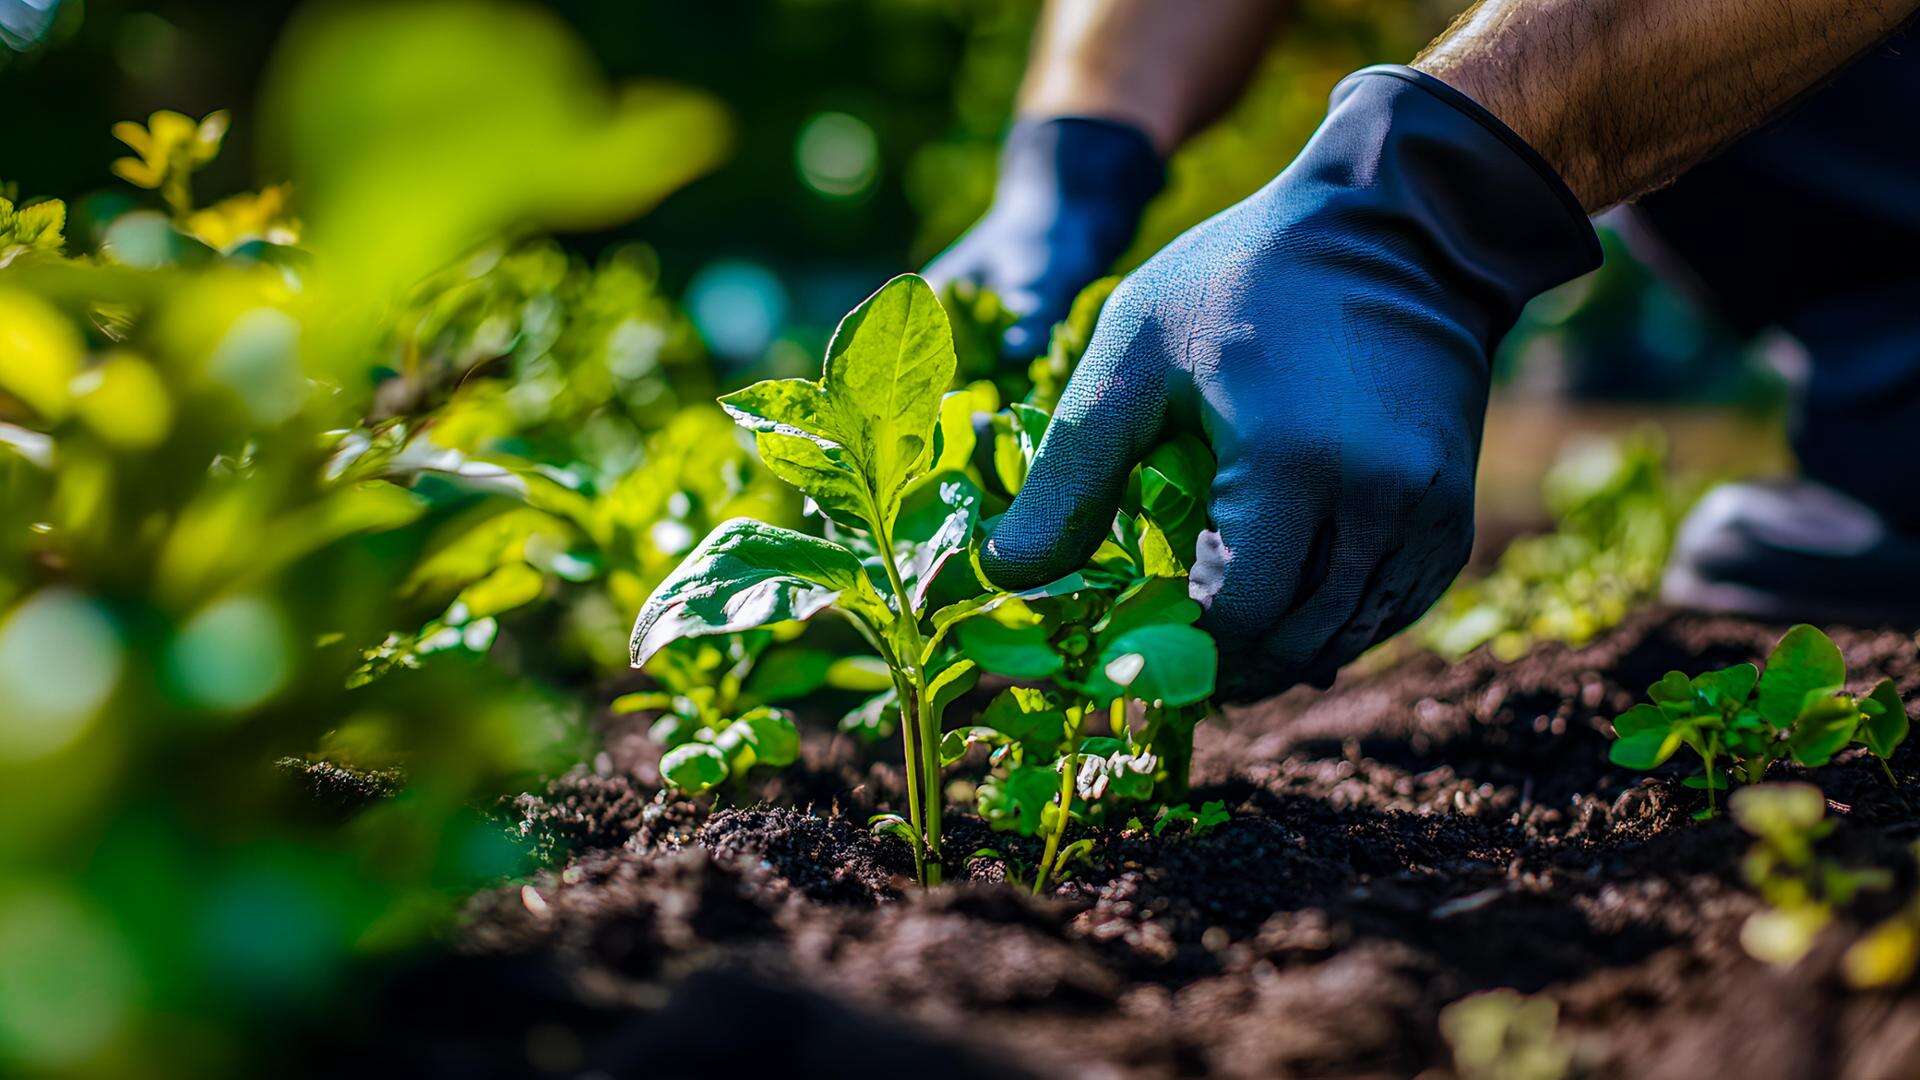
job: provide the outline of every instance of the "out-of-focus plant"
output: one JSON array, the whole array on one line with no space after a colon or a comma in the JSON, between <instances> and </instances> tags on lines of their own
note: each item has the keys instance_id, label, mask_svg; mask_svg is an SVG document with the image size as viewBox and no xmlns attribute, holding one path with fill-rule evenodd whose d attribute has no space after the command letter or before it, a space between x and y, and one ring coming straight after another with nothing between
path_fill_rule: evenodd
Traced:
<instances>
[{"instance_id":1,"label":"out-of-focus plant","mask_svg":"<svg viewBox=\"0 0 1920 1080\"><path fill-rule=\"evenodd\" d=\"M1574 443L1545 477L1543 495L1555 522L1552 532L1513 541L1487 576L1458 582L1411 631L1416 640L1441 654L1455 659L1485 644L1504 662L1520 658L1541 640L1580 645L1619 622L1630 610L1654 596L1680 521L1696 492L1668 476L1665 445L1657 430L1648 429L1618 440Z\"/></svg>"},{"instance_id":2,"label":"out-of-focus plant","mask_svg":"<svg viewBox=\"0 0 1920 1080\"><path fill-rule=\"evenodd\" d=\"M1891 680L1882 679L1865 697L1844 693L1846 674L1843 656L1830 639L1816 628L1802 623L1785 633L1769 655L1764 674L1748 662L1694 677L1673 670L1647 690L1652 703L1637 705L1613 721L1616 738L1609 751L1610 761L1634 769L1655 769L1685 745L1702 759L1702 772L1684 783L1708 791L1708 805L1698 816L1713 817L1716 793L1736 782L1758 784L1774 761L1788 759L1804 767L1821 767L1850 745L1862 745L1880 762L1890 784L1895 782L1887 760L1910 732L1907 710Z\"/></svg>"},{"instance_id":3,"label":"out-of-focus plant","mask_svg":"<svg viewBox=\"0 0 1920 1080\"><path fill-rule=\"evenodd\" d=\"M1442 1008L1438 1025L1452 1053L1454 1069L1462 1080L1559 1080L1571 1074L1575 1061L1574 1047L1558 1031L1559 1005L1548 997L1531 997L1506 989L1471 995Z\"/></svg>"},{"instance_id":4,"label":"out-of-focus plant","mask_svg":"<svg viewBox=\"0 0 1920 1080\"><path fill-rule=\"evenodd\" d=\"M1825 797L1818 787L1803 783L1773 783L1744 788L1732 796L1728 806L1737 825L1757 839L1743 861L1743 874L1769 907L1748 917L1739 935L1744 949L1757 959L1782 967L1792 966L1811 948L1815 936L1830 922L1836 909L1846 906L1861 890L1886 888L1892 876L1881 869L1852 870L1819 853L1815 846L1832 832L1835 823L1825 819Z\"/></svg>"},{"instance_id":5,"label":"out-of-focus plant","mask_svg":"<svg viewBox=\"0 0 1920 1080\"><path fill-rule=\"evenodd\" d=\"M573 757L569 704L534 685L450 650L366 679L366 652L415 616L423 581L458 538L432 539L452 515L431 480L435 460L397 468L407 443L368 427L379 347L410 284L501 229L613 223L710 165L723 140L717 110L701 97L656 88L615 97L595 82L580 46L547 13L507 4L397 3L317 8L298 22L280 51L263 121L290 166L312 250L295 253L287 188L196 208L189 177L218 148L220 124L163 115L119 132L138 154L118 171L159 193L167 212L135 211L109 224L99 254L65 257L58 203L5 204L0 225L0 595L0 1021L0 1071L196 1075L256 1071L253 1033L327 1000L351 961L415 943L472 884L520 867L525 854L471 805ZM366 768L400 767L404 788L342 827L293 790L272 763L315 750ZM653 528L621 515L673 494L649 489L605 506L540 467L494 469L499 483L526 482L520 498L581 531ZM566 577L569 547L542 547L540 529L501 529L524 563ZM526 578L494 567L482 587L460 586L474 612L524 591Z\"/></svg>"}]
</instances>

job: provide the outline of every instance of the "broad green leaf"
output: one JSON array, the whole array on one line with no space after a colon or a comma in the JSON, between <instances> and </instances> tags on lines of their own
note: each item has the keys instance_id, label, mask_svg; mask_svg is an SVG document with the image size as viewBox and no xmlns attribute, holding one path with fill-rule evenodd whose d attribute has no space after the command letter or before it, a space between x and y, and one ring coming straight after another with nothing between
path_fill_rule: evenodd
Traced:
<instances>
[{"instance_id":1,"label":"broad green leaf","mask_svg":"<svg viewBox=\"0 0 1920 1080\"><path fill-rule=\"evenodd\" d=\"M660 771L663 779L673 787L689 795L699 795L711 790L729 777L729 764L723 752L711 744L696 742L688 742L667 752L660 760Z\"/></svg>"},{"instance_id":2,"label":"broad green leaf","mask_svg":"<svg viewBox=\"0 0 1920 1080\"><path fill-rule=\"evenodd\" d=\"M1011 740L1038 747L1054 747L1064 738L1065 712L1051 706L1042 690L1025 687L1011 687L997 695L980 716L980 721Z\"/></svg>"},{"instance_id":3,"label":"broad green leaf","mask_svg":"<svg viewBox=\"0 0 1920 1080\"><path fill-rule=\"evenodd\" d=\"M1137 627L1152 624L1171 624L1192 625L1202 613L1199 605L1191 599L1185 578L1152 577L1142 581L1125 591L1114 605L1092 628L1101 642L1113 640Z\"/></svg>"},{"instance_id":4,"label":"broad green leaf","mask_svg":"<svg viewBox=\"0 0 1920 1080\"><path fill-rule=\"evenodd\" d=\"M776 702L805 696L827 685L830 671L837 661L831 653L821 649L786 647L768 652L755 663L742 688L742 693L754 702Z\"/></svg>"},{"instance_id":5,"label":"broad green leaf","mask_svg":"<svg viewBox=\"0 0 1920 1080\"><path fill-rule=\"evenodd\" d=\"M1110 701L1124 693L1143 700L1173 706L1192 704L1205 700L1214 690L1218 653L1211 637L1195 627L1177 623L1156 623L1140 626L1112 638L1103 646L1088 682L1089 692L1099 701Z\"/></svg>"},{"instance_id":6,"label":"broad green leaf","mask_svg":"<svg viewBox=\"0 0 1920 1080\"><path fill-rule=\"evenodd\" d=\"M451 609L460 611L460 622L491 616L519 607L537 598L544 589L544 576L524 563L509 563L496 569L486 577L462 590Z\"/></svg>"},{"instance_id":7,"label":"broad green leaf","mask_svg":"<svg viewBox=\"0 0 1920 1080\"><path fill-rule=\"evenodd\" d=\"M1744 704L1753 691L1759 676L1759 671L1753 664L1743 663L1716 671L1703 674L1693 680L1693 688L1717 706L1730 704L1736 706Z\"/></svg>"},{"instance_id":8,"label":"broad green leaf","mask_svg":"<svg viewBox=\"0 0 1920 1080\"><path fill-rule=\"evenodd\" d=\"M1616 736L1624 738L1645 731L1657 730L1663 732L1671 728L1671 722L1659 708L1653 705L1641 704L1633 707L1613 721Z\"/></svg>"},{"instance_id":9,"label":"broad green leaf","mask_svg":"<svg viewBox=\"0 0 1920 1080\"><path fill-rule=\"evenodd\" d=\"M992 592L950 604L935 611L931 618L934 632L928 643L925 658L930 659L940 641L949 630L966 620L991 613L1011 602L1067 595L1088 588L1087 582L1081 574L1075 573L1043 586L1018 593Z\"/></svg>"},{"instance_id":10,"label":"broad green leaf","mask_svg":"<svg viewBox=\"0 0 1920 1080\"><path fill-rule=\"evenodd\" d=\"M969 748L974 744L996 745L1006 741L1005 737L993 728L980 725L946 731L942 737L940 747L940 762L943 767L951 766L964 758Z\"/></svg>"},{"instance_id":11,"label":"broad green leaf","mask_svg":"<svg viewBox=\"0 0 1920 1080\"><path fill-rule=\"evenodd\" d=\"M1004 773L991 776L977 788L976 807L981 817L996 831L1014 831L1030 837L1040 829L1047 808L1057 793L1061 780L1056 770L1036 766L1016 765Z\"/></svg>"},{"instance_id":12,"label":"broad green leaf","mask_svg":"<svg viewBox=\"0 0 1920 1080\"><path fill-rule=\"evenodd\" d=\"M891 672L884 661L877 657L863 656L854 656L837 659L826 672L826 684L836 689L872 693L892 688Z\"/></svg>"},{"instance_id":13,"label":"broad green leaf","mask_svg":"<svg viewBox=\"0 0 1920 1080\"><path fill-rule=\"evenodd\" d=\"M929 705L936 717L951 703L976 685L979 677L979 667L973 660L959 657L928 681L926 689Z\"/></svg>"},{"instance_id":14,"label":"broad green leaf","mask_svg":"<svg viewBox=\"0 0 1920 1080\"><path fill-rule=\"evenodd\" d=\"M1190 434L1182 434L1157 446L1140 466L1142 508L1151 514L1158 516L1176 508L1181 503L1205 502L1210 495L1216 464L1211 452L1204 442Z\"/></svg>"},{"instance_id":15,"label":"broad green leaf","mask_svg":"<svg viewBox=\"0 0 1920 1080\"><path fill-rule=\"evenodd\" d=\"M971 464L977 441L974 420L976 415L993 413L998 407L998 394L991 383L977 382L962 389L947 393L942 400L936 435L935 458L928 471L932 474L947 472L963 472Z\"/></svg>"},{"instance_id":16,"label":"broad green leaf","mask_svg":"<svg viewBox=\"0 0 1920 1080\"><path fill-rule=\"evenodd\" d=\"M759 707L742 714L730 727L740 740L753 751L753 763L778 768L791 764L798 759L800 742L799 734L790 713L784 710L765 707Z\"/></svg>"},{"instance_id":17,"label":"broad green leaf","mask_svg":"<svg viewBox=\"0 0 1920 1080\"><path fill-rule=\"evenodd\" d=\"M1757 706L1762 717L1778 730L1793 726L1810 692L1837 689L1845 683L1845 660L1826 634L1811 625L1801 624L1790 628L1772 650L1759 682Z\"/></svg>"},{"instance_id":18,"label":"broad green leaf","mask_svg":"<svg viewBox=\"0 0 1920 1080\"><path fill-rule=\"evenodd\" d=\"M1618 765L1639 770L1648 770L1658 767L1671 757L1682 745L1681 733L1674 730L1648 729L1616 740L1609 748L1609 760Z\"/></svg>"},{"instance_id":19,"label":"broad green leaf","mask_svg":"<svg viewBox=\"0 0 1920 1080\"><path fill-rule=\"evenodd\" d=\"M1909 718L1902 699L1891 680L1884 679L1874 687L1867 700L1880 706L1880 710L1866 719L1861 726L1860 733L1872 753L1884 759L1888 758L1907 736L1909 729Z\"/></svg>"},{"instance_id":20,"label":"broad green leaf","mask_svg":"<svg viewBox=\"0 0 1920 1080\"><path fill-rule=\"evenodd\" d=\"M986 671L1015 678L1046 678L1059 672L1063 665L1062 657L1050 646L1048 630L1038 625L1010 625L991 619L971 619L960 624L956 632L961 649Z\"/></svg>"},{"instance_id":21,"label":"broad green leaf","mask_svg":"<svg viewBox=\"0 0 1920 1080\"><path fill-rule=\"evenodd\" d=\"M840 441L871 486L882 515L881 529L890 528L897 501L911 482L926 471L931 459L941 396L952 381L956 364L952 335L946 314L925 279L906 273L890 281L843 319L830 342L821 383L836 418Z\"/></svg>"},{"instance_id":22,"label":"broad green leaf","mask_svg":"<svg viewBox=\"0 0 1920 1080\"><path fill-rule=\"evenodd\" d=\"M1726 776L1717 772L1685 777L1682 782L1683 786L1697 790L1703 790L1710 789L1718 791L1725 791L1729 785Z\"/></svg>"},{"instance_id":23,"label":"broad green leaf","mask_svg":"<svg viewBox=\"0 0 1920 1080\"><path fill-rule=\"evenodd\" d=\"M759 382L718 399L721 406L738 424L757 433L774 432L807 439L824 448L838 447L846 441L840 418L820 384L806 379L788 378Z\"/></svg>"},{"instance_id":24,"label":"broad green leaf","mask_svg":"<svg viewBox=\"0 0 1920 1080\"><path fill-rule=\"evenodd\" d=\"M788 620L804 620L839 601L851 612L869 619L885 620L886 612L856 556L836 544L741 517L722 523L654 590L639 614L631 640L631 662L638 667L667 643L680 638L726 633Z\"/></svg>"},{"instance_id":25,"label":"broad green leaf","mask_svg":"<svg viewBox=\"0 0 1920 1080\"><path fill-rule=\"evenodd\" d=\"M1787 742L1793 760L1799 764L1812 767L1824 765L1852 740L1860 720L1860 710L1855 701L1847 695L1817 690L1809 691L1808 700L1793 723Z\"/></svg>"},{"instance_id":26,"label":"broad green leaf","mask_svg":"<svg viewBox=\"0 0 1920 1080\"><path fill-rule=\"evenodd\" d=\"M781 431L767 431L756 434L756 444L762 460L770 472L814 501L837 524L862 529L868 528L865 486L838 446L824 446L810 438Z\"/></svg>"},{"instance_id":27,"label":"broad green leaf","mask_svg":"<svg viewBox=\"0 0 1920 1080\"><path fill-rule=\"evenodd\" d=\"M1648 697L1653 701L1664 705L1674 704L1691 706L1694 683L1683 672L1670 671L1648 689Z\"/></svg>"}]
</instances>

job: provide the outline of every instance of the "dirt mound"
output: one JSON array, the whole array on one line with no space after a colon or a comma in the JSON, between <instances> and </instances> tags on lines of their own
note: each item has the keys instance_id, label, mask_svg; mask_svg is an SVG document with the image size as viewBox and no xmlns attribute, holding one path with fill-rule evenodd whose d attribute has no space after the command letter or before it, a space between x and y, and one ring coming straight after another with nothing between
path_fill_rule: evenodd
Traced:
<instances>
[{"instance_id":1,"label":"dirt mound","mask_svg":"<svg viewBox=\"0 0 1920 1080\"><path fill-rule=\"evenodd\" d=\"M611 1074L839 1076L877 1071L925 1076L1408 1076L1449 1064L1438 1010L1468 993L1501 986L1552 997L1580 1071L1598 1075L1795 1077L1920 1075L1920 994L1849 994L1835 975L1845 924L1793 972L1773 972L1740 951L1737 928L1756 903L1737 874L1746 839L1725 821L1694 823L1697 792L1609 766L1605 724L1662 674L1762 657L1782 627L1650 611L1584 650L1547 646L1515 665L1477 655L1452 666L1425 655L1343 681L1327 694L1298 690L1201 730L1195 799L1224 799L1232 820L1204 837L1111 831L1052 899L1036 900L1003 881L1030 851L962 814L950 826L950 887L918 893L904 846L868 833L865 818L897 790L898 776L841 737L809 736L806 768L766 805L710 811L653 795L636 732L610 728L607 754L515 808L527 831L574 852L560 868L473 900L458 949L395 983L416 1006L389 1011L369 1032L416 1072L469 1075ZM1836 842L1893 865L1920 825L1872 763L1848 756L1816 774L1842 825ZM1838 630L1832 632L1861 683L1890 675L1909 701L1920 695L1920 657L1906 632ZM1905 746L1893 764L1904 788L1919 790L1920 760ZM965 857L989 845L1008 858Z\"/></svg>"}]
</instances>

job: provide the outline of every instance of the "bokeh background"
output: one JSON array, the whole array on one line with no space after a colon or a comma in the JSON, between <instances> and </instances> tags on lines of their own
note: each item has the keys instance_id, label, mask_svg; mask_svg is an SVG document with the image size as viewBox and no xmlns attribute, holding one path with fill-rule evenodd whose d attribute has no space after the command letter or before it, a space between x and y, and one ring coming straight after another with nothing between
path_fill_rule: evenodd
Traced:
<instances>
[{"instance_id":1,"label":"bokeh background","mask_svg":"<svg viewBox=\"0 0 1920 1080\"><path fill-rule=\"evenodd\" d=\"M709 346L731 364L805 363L840 314L892 273L923 264L979 215L991 196L998 137L1007 123L1039 4L1036 0L723 0L694 4L646 0L551 0L545 5L576 29L597 63L614 79L659 78L709 92L732 112L736 137L723 165L640 222L564 238L568 249L591 255L626 240L642 239L658 252L664 286L684 302ZM203 176L209 193L247 189L279 178L260 147L254 104L273 46L298 2L71 0L58 6L30 53L0 52L0 144L9 147L4 175L27 194L126 199L105 168L116 152L109 125L166 107L199 116L218 108L234 111L226 150ZM1541 395L1567 392L1588 400L1766 404L1774 392L1764 358L1690 298L1657 283L1615 232L1608 232L1608 269L1538 303L1502 354L1502 374ZM1122 268L1138 261L1189 225L1247 193L1281 168L1318 121L1331 85L1358 65L1408 58L1457 11L1452 0L1303 0L1242 105L1182 152ZM25 12L50 0L9 0Z\"/></svg>"},{"instance_id":2,"label":"bokeh background","mask_svg":"<svg viewBox=\"0 0 1920 1080\"><path fill-rule=\"evenodd\" d=\"M537 866L558 841L504 828L500 802L593 755L587 718L627 688L625 629L653 583L721 518L795 519L799 512L709 400L757 374L812 372L836 319L890 275L922 265L983 211L1038 6L1029 0L575 0L556 3L0 0L0 614L0 1074L253 1076L297 1050L296 1032L339 1034L372 970L436 940L474 888ZM1586 634L1649 591L1689 490L1667 480L1668 458L1709 474L1778 461L1776 343L1745 341L1651 274L1610 229L1606 268L1540 299L1505 345L1482 475L1484 559L1551 513L1561 527L1455 598L1428 641L1447 651ZM1179 155L1125 265L1267 180L1305 139L1338 77L1371 61L1406 59L1454 12L1434 0L1304 0L1243 104ZM728 657L690 653L653 682L719 716L717 701L830 691L819 656L761 640L768 678L716 694ZM1647 421L1657 426L1547 474L1568 440Z\"/></svg>"}]
</instances>

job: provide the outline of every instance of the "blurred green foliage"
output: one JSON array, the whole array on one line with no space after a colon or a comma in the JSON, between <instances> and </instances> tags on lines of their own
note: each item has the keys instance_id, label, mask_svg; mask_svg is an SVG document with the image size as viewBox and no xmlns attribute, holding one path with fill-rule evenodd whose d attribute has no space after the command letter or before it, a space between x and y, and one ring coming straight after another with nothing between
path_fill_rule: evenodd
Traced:
<instances>
[{"instance_id":1,"label":"blurred green foliage","mask_svg":"<svg viewBox=\"0 0 1920 1080\"><path fill-rule=\"evenodd\" d=\"M1700 483L1678 480L1669 474L1665 441L1657 429L1645 428L1624 438L1580 441L1571 444L1546 475L1541 492L1555 527L1542 535L1522 537L1509 544L1489 574L1460 579L1410 632L1417 642L1455 659L1485 644L1502 660L1519 659L1541 640L1580 645L1617 624L1631 610L1654 596L1682 517L1702 489Z\"/></svg>"},{"instance_id":2,"label":"blurred green foliage","mask_svg":"<svg viewBox=\"0 0 1920 1080\"><path fill-rule=\"evenodd\" d=\"M710 100L657 86L616 94L596 81L574 36L548 14L503 3L317 7L288 30L262 110L293 185L200 206L191 181L219 153L226 123L165 112L114 132L134 153L116 171L161 198L97 219L97 244L66 249L63 203L8 199L0 287L0 753L0 1071L194 1075L252 1071L251 1032L328 1001L351 962L416 944L472 886L525 866L528 855L473 806L578 759L577 698L523 675L538 664L482 663L507 614L533 605L613 645L610 658L583 647L575 667L616 663L623 624L657 574L719 514L792 512L758 491L751 462L718 415L675 414L680 391L709 392L698 348L643 250L616 251L591 267L542 244L489 239L532 228L607 224L636 212L717 160L727 128ZM273 762L315 755L401 779L397 795L342 822L329 819Z\"/></svg>"}]
</instances>

